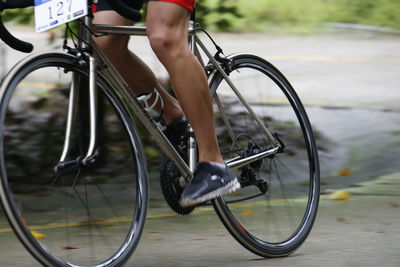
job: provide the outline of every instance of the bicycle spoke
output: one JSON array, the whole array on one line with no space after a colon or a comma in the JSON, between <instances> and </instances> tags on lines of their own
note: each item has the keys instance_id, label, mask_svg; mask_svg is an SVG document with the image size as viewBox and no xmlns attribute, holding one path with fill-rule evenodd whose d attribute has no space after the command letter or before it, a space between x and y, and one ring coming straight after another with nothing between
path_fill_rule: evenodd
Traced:
<instances>
[{"instance_id":1,"label":"bicycle spoke","mask_svg":"<svg viewBox=\"0 0 400 267\"><path fill-rule=\"evenodd\" d=\"M93 176L89 177L91 178L99 192L106 203L106 204L109 208L112 213L112 214L114 218L118 218L119 217L118 214L116 214L115 210L111 204L111 203L109 199L105 194L104 192L99 185L96 180ZM121 223L117 220L116 221L121 227Z\"/></svg>"},{"instance_id":2,"label":"bicycle spoke","mask_svg":"<svg viewBox=\"0 0 400 267\"><path fill-rule=\"evenodd\" d=\"M91 179L94 183L96 187L100 193L102 197L106 203L107 205L113 213L114 218L115 217L118 217L116 213L115 214L115 210L111 204L110 200L109 199L105 194L104 192L99 185L96 180L95 177L91 176L90 177Z\"/></svg>"},{"instance_id":3,"label":"bicycle spoke","mask_svg":"<svg viewBox=\"0 0 400 267\"><path fill-rule=\"evenodd\" d=\"M49 187L53 187L54 184L57 180L59 178L60 174L57 174L50 184Z\"/></svg>"},{"instance_id":4,"label":"bicycle spoke","mask_svg":"<svg viewBox=\"0 0 400 267\"><path fill-rule=\"evenodd\" d=\"M69 216L69 208L65 207L64 208L64 218L66 225L70 225ZM66 230L67 234L66 235L67 245L65 246L70 247L71 247L71 241L70 237L71 237L70 231L70 227L67 227ZM65 179L63 175L62 178L62 188L65 188ZM71 255L68 251L68 257L71 257Z\"/></svg>"},{"instance_id":5,"label":"bicycle spoke","mask_svg":"<svg viewBox=\"0 0 400 267\"><path fill-rule=\"evenodd\" d=\"M288 203L288 205L285 205L285 208L289 218L289 222L292 223L295 221L294 218L292 211L292 207L291 198L288 197L286 191L284 182L283 182L277 167L275 159L272 159L274 168L275 166L276 173L276 177L279 182L279 185L281 189L280 192L283 199L284 203Z\"/></svg>"},{"instance_id":6,"label":"bicycle spoke","mask_svg":"<svg viewBox=\"0 0 400 267\"><path fill-rule=\"evenodd\" d=\"M280 228L280 224L277 220L274 210L272 207L271 202L272 202L271 197L271 192L268 192L268 194L266 194L266 200L267 204L266 211L266 218L269 218L270 221L272 221L272 223L266 225L269 226L269 230L267 230L267 233L276 234L277 232L280 236L281 239L282 237L282 236ZM271 184L272 178L272 171L270 171L268 178L269 184ZM269 161L269 170L272 170L272 161Z\"/></svg>"},{"instance_id":7,"label":"bicycle spoke","mask_svg":"<svg viewBox=\"0 0 400 267\"><path fill-rule=\"evenodd\" d=\"M87 202L82 198L80 194L76 188L77 181L79 176L81 172L81 169L79 169L76 176L75 177L72 185L71 188L75 193L75 194L78 198L82 205L85 209L88 214L90 214L89 208Z\"/></svg>"},{"instance_id":8,"label":"bicycle spoke","mask_svg":"<svg viewBox=\"0 0 400 267\"><path fill-rule=\"evenodd\" d=\"M278 220L271 203L272 202L270 194L267 194L266 199L267 204L266 217L272 222L267 224L268 227L269 225L269 230L266 231L266 232L271 234L272 235L278 235L279 240L280 240L284 237L283 236L281 229L281 222L276 221Z\"/></svg>"}]
</instances>

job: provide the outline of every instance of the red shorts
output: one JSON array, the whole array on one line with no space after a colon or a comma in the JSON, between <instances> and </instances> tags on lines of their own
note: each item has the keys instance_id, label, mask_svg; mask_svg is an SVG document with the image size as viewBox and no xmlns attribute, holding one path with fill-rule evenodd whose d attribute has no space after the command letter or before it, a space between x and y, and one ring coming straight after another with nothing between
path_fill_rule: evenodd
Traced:
<instances>
[{"instance_id":1,"label":"red shorts","mask_svg":"<svg viewBox=\"0 0 400 267\"><path fill-rule=\"evenodd\" d=\"M177 4L186 8L191 12L193 12L194 8L195 0L148 0L151 1L157 1L168 2ZM129 2L129 6L130 6L135 9L140 10L144 4L145 0L127 0L124 2ZM97 6L97 10L99 11L108 10L112 10L112 9L105 0L99 0Z\"/></svg>"},{"instance_id":2,"label":"red shorts","mask_svg":"<svg viewBox=\"0 0 400 267\"><path fill-rule=\"evenodd\" d=\"M186 8L191 12L193 12L194 8L195 0L148 0L151 1L159 1L173 3L180 5Z\"/></svg>"}]
</instances>

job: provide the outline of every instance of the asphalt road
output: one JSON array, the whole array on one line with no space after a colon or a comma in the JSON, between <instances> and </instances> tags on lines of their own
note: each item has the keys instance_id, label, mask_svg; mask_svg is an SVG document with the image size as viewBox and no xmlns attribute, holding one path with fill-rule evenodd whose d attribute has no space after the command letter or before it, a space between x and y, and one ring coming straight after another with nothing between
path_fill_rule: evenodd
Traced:
<instances>
[{"instance_id":1,"label":"asphalt road","mask_svg":"<svg viewBox=\"0 0 400 267\"><path fill-rule=\"evenodd\" d=\"M239 52L254 53L266 58L278 67L289 79L306 105L311 120L315 128L329 138L330 153L320 151L323 186L323 193L319 212L315 226L310 236L301 248L289 257L277 259L261 259L242 248L226 231L213 212L205 210L188 217L162 216L170 210L164 205L151 205L150 214L141 243L127 266L345 266L400 266L400 223L400 156L400 36L378 35L355 32L332 35L308 36L278 36L251 34L245 35L216 34L216 38L225 48L226 54ZM18 242L12 233L0 233L0 266L36 266L37 264ZM145 54L144 58L162 77L166 73L156 62L155 56L150 53L145 40L141 38L131 42L132 49ZM345 201L328 200L328 193L341 188L352 195ZM45 38L22 32L41 48L48 44ZM7 50L7 68L24 55ZM155 181L150 193L154 196L159 194L158 185ZM4 218L0 218L1 227L5 227ZM342 170L348 170L344 176Z\"/></svg>"}]
</instances>

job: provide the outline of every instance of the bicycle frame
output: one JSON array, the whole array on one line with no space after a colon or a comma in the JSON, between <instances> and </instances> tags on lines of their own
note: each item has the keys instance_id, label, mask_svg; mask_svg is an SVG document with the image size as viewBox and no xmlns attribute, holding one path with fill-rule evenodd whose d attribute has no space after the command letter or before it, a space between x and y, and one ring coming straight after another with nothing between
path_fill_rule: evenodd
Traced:
<instances>
[{"instance_id":1,"label":"bicycle frame","mask_svg":"<svg viewBox=\"0 0 400 267\"><path fill-rule=\"evenodd\" d=\"M173 162L177 167L185 179L189 180L193 173L196 165L197 159L196 143L192 133L189 142L189 164L186 163L170 143L161 130L153 120L145 111L133 92L129 87L120 74L91 38L91 30L96 34L108 35L111 34L121 34L135 36L147 36L146 27L142 26L124 26L102 25L93 25L91 16L86 16L80 27L79 37L83 39L80 43L84 49L89 44L94 51L88 55L89 61L90 76L89 80L90 100L90 141L88 150L85 157L81 162L86 165L94 159L95 155L97 119L96 82L96 75L97 71L107 80L124 102L127 107L130 108L164 152ZM253 162L281 152L283 148L281 144L272 134L241 95L233 83L220 65L197 36L196 31L200 28L195 28L193 21L189 27L189 44L192 51L204 67L199 48L205 53L212 67L212 75L218 73L220 74L257 122L261 128L267 135L275 146L259 153L245 158L238 157L227 160L226 163L230 168L239 168ZM65 162L68 153L72 123L72 119L76 103L76 93L78 81L73 81L70 94L70 104L68 112L68 119L63 152L60 162ZM214 97L218 107L223 114L223 109L216 92ZM231 134L232 128L225 116L224 120ZM231 135L232 141L236 143L236 137ZM191 127L189 131L194 131Z\"/></svg>"}]
</instances>

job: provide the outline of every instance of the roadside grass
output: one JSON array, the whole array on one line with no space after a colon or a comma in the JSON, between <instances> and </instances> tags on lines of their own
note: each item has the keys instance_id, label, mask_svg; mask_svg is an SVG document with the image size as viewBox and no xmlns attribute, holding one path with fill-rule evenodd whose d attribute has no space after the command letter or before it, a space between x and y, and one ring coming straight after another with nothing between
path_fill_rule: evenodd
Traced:
<instances>
[{"instance_id":1,"label":"roadside grass","mask_svg":"<svg viewBox=\"0 0 400 267\"><path fill-rule=\"evenodd\" d=\"M203 5L209 6L213 11L205 15L206 24L213 30L218 30L216 22L222 19L229 21L230 26L228 30L236 32L255 32L290 33L307 34L325 30L324 24L329 23L336 22L356 24L363 24L400 29L400 0L283 0L225 0L225 3L229 3L237 9L238 16L228 13L222 13L218 12L219 0L202 0Z\"/></svg>"}]
</instances>

